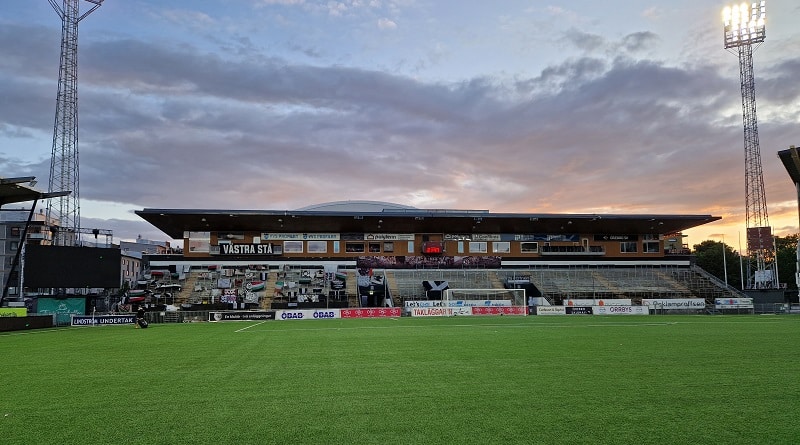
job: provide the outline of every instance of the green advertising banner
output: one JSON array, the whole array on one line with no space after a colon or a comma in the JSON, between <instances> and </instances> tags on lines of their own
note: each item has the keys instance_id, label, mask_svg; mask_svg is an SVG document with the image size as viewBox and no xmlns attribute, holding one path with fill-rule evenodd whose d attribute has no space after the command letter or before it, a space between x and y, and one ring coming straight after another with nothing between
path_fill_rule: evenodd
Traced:
<instances>
[{"instance_id":1,"label":"green advertising banner","mask_svg":"<svg viewBox=\"0 0 800 445\"><path fill-rule=\"evenodd\" d=\"M2 307L0 310L0 317L23 317L27 316L27 308L23 307L19 308L13 307Z\"/></svg>"},{"instance_id":2,"label":"green advertising banner","mask_svg":"<svg viewBox=\"0 0 800 445\"><path fill-rule=\"evenodd\" d=\"M67 298L63 299L51 298L38 298L37 307L37 313L44 314L56 314L56 325L70 324L70 314L82 315L85 314L85 306L86 300L83 298Z\"/></svg>"}]
</instances>

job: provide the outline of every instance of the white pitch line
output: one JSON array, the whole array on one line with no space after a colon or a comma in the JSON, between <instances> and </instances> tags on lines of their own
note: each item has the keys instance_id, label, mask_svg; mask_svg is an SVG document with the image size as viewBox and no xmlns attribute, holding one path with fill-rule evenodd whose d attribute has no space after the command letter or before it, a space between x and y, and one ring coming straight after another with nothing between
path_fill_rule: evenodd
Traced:
<instances>
[{"instance_id":1,"label":"white pitch line","mask_svg":"<svg viewBox=\"0 0 800 445\"><path fill-rule=\"evenodd\" d=\"M258 326L266 322L266 320L261 322L260 322L250 326L245 327L235 331L236 333L244 331L253 327Z\"/></svg>"}]
</instances>

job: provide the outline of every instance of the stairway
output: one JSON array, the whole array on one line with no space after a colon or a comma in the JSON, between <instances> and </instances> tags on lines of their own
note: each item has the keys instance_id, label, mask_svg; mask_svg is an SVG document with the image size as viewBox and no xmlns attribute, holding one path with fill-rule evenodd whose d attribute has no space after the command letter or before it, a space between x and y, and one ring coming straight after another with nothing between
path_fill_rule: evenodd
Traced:
<instances>
[{"instance_id":1,"label":"stairway","mask_svg":"<svg viewBox=\"0 0 800 445\"><path fill-rule=\"evenodd\" d=\"M400 294L398 283L394 273L392 270L384 270L384 275L389 294L394 302L394 304L399 304Z\"/></svg>"},{"instance_id":2,"label":"stairway","mask_svg":"<svg viewBox=\"0 0 800 445\"><path fill-rule=\"evenodd\" d=\"M197 275L191 271L186 273L186 278L182 286L180 291L174 297L174 305L179 306L183 303L187 302L189 298L192 294L194 290L194 287L197 282Z\"/></svg>"},{"instance_id":3,"label":"stairway","mask_svg":"<svg viewBox=\"0 0 800 445\"><path fill-rule=\"evenodd\" d=\"M271 309L271 305L275 295L276 285L278 280L279 272L274 271L270 273L268 270L265 282L264 296L261 300L260 308L268 310Z\"/></svg>"},{"instance_id":4,"label":"stairway","mask_svg":"<svg viewBox=\"0 0 800 445\"><path fill-rule=\"evenodd\" d=\"M167 323L178 323L181 321L180 318L180 314L177 312L175 312L168 311L164 313L164 322Z\"/></svg>"}]
</instances>

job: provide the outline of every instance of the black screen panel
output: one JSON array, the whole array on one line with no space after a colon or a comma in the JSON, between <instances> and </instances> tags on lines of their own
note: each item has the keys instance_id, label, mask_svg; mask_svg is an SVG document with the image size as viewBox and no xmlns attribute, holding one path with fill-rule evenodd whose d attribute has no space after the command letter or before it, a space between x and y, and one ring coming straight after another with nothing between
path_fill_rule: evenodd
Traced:
<instances>
[{"instance_id":1,"label":"black screen panel","mask_svg":"<svg viewBox=\"0 0 800 445\"><path fill-rule=\"evenodd\" d=\"M121 253L120 249L108 248L54 246L29 245L25 247L24 284L26 288L119 288L121 276Z\"/></svg>"}]
</instances>

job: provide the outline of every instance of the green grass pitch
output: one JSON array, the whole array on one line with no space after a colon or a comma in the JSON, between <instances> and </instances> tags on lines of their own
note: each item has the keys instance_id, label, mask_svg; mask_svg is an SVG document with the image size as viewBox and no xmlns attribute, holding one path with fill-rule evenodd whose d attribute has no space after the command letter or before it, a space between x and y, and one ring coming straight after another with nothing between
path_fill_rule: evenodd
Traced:
<instances>
[{"instance_id":1,"label":"green grass pitch","mask_svg":"<svg viewBox=\"0 0 800 445\"><path fill-rule=\"evenodd\" d=\"M86 327L0 334L0 417L0 444L389 444L794 444L800 439L800 348L800 318L792 316L507 317L476 317L155 324L145 331L128 326Z\"/></svg>"}]
</instances>

